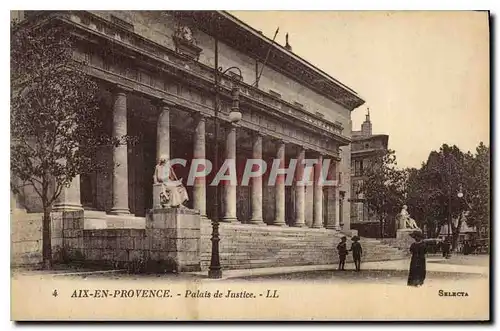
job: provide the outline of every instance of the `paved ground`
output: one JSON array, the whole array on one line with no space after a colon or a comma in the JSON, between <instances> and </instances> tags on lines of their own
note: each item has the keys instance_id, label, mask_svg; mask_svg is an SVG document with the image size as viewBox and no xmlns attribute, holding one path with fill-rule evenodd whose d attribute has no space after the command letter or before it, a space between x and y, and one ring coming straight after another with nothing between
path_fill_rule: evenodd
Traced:
<instances>
[{"instance_id":1,"label":"paved ground","mask_svg":"<svg viewBox=\"0 0 500 331\"><path fill-rule=\"evenodd\" d=\"M456 254L458 255L453 255L448 259L442 259L442 256L430 257L430 260L434 263L438 263L458 265L464 265L477 266L488 267L490 263L490 255L470 255Z\"/></svg>"},{"instance_id":2,"label":"paved ground","mask_svg":"<svg viewBox=\"0 0 500 331\"><path fill-rule=\"evenodd\" d=\"M346 263L346 271L336 271L336 265L324 265L302 266L232 270L223 270L223 279L247 280L294 280L298 279L317 280L333 280L341 282L366 282L378 283L405 282L408 273L409 259L399 260L362 263L362 272L354 272L354 263ZM487 279L489 275L489 256L483 255L457 255L447 259L437 256L427 258L427 270L428 280L440 280ZM14 277L25 276L89 279L127 279L131 280L138 279L168 279L174 281L180 281L190 279L208 280L207 271L177 274L163 274L141 275L127 274L122 270L92 271L80 268L69 268L63 266L51 271L33 271L19 270L11 272Z\"/></svg>"}]
</instances>

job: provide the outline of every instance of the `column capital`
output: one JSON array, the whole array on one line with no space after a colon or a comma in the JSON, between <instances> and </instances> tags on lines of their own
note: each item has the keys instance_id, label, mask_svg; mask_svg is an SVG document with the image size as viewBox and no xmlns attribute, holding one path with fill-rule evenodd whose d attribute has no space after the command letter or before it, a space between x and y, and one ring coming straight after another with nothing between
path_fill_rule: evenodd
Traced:
<instances>
[{"instance_id":1,"label":"column capital","mask_svg":"<svg viewBox=\"0 0 500 331\"><path fill-rule=\"evenodd\" d=\"M163 98L152 99L152 104L159 108L167 108L169 109L175 107L175 103Z\"/></svg>"},{"instance_id":2,"label":"column capital","mask_svg":"<svg viewBox=\"0 0 500 331\"><path fill-rule=\"evenodd\" d=\"M219 123L220 127L222 127L227 130L231 130L240 127L240 125L239 124L226 121L220 121Z\"/></svg>"},{"instance_id":3,"label":"column capital","mask_svg":"<svg viewBox=\"0 0 500 331\"><path fill-rule=\"evenodd\" d=\"M260 131L261 130L255 129L249 129L251 132L251 136L254 137L263 137L266 135Z\"/></svg>"},{"instance_id":4,"label":"column capital","mask_svg":"<svg viewBox=\"0 0 500 331\"><path fill-rule=\"evenodd\" d=\"M282 144L285 145L289 142L281 138L274 138L272 139L275 144L280 145Z\"/></svg>"},{"instance_id":5,"label":"column capital","mask_svg":"<svg viewBox=\"0 0 500 331\"><path fill-rule=\"evenodd\" d=\"M133 91L133 88L131 88L121 84L115 84L113 87L115 93L129 93Z\"/></svg>"},{"instance_id":6,"label":"column capital","mask_svg":"<svg viewBox=\"0 0 500 331\"><path fill-rule=\"evenodd\" d=\"M205 121L209 118L211 117L211 115L200 112L193 112L192 114L191 112L191 117L196 120Z\"/></svg>"}]
</instances>

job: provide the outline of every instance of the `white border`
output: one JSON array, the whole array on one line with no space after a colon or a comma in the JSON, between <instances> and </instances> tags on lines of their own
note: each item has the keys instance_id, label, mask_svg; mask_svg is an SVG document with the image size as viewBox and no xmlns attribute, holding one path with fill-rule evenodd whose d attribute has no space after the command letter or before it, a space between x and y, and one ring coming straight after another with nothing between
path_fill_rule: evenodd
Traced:
<instances>
[{"instance_id":1,"label":"white border","mask_svg":"<svg viewBox=\"0 0 500 331\"><path fill-rule=\"evenodd\" d=\"M490 10L493 16L498 12L499 1L487 0L463 1L455 0L425 0L413 1L381 0L375 1L363 0L355 0L339 1L327 0L321 1L315 0L288 2L283 1L279 6L277 1L259 0L189 1L116 1L88 0L76 3L67 1L25 1L17 1L17 2L1 11L5 27L2 31L2 40L9 40L9 30L7 25L10 20L10 10L27 9L118 9L166 9L173 10L214 9L237 10ZM4 240L4 247L0 250L5 268L2 273L2 300L5 304L3 311L2 322L10 321L10 262L10 240L9 213L10 208L9 199L9 157L2 158L0 173L1 177L1 198L2 206L0 210L4 216L2 221ZM4 85L1 91L3 109L1 113L0 126L0 148L3 156L9 154L9 115L8 108L10 96L9 91L10 74L8 69L3 71L4 78L2 81ZM7 46L1 54L4 68L10 68L8 41L3 43ZM354 328L372 327L387 327L384 325L354 325ZM253 327L266 328L275 328L281 326L277 325L268 326L258 325ZM329 328L343 328L343 325L322 325ZM94 330L103 329L104 325L91 325ZM13 329L14 325L12 322L4 325ZM425 329L433 328L437 326L424 325ZM498 127L498 115L493 126ZM401 327L410 328L418 326L401 325ZM460 325L452 325L448 328L456 329ZM168 325L169 328L176 328L176 325ZM496 33L493 43L498 41ZM468 324L462 326L469 328L473 326ZM209 325L220 329L220 325ZM498 93L498 87L496 87L494 93ZM494 254L498 257L498 248ZM36 298L27 298L27 300L36 300ZM494 202L498 203L498 196ZM24 327L32 328L34 325ZM8 2L2 2L2 6ZM135 324L132 328L138 328ZM299 327L310 327L302 325ZM496 225L495 230L500 226Z\"/></svg>"}]
</instances>

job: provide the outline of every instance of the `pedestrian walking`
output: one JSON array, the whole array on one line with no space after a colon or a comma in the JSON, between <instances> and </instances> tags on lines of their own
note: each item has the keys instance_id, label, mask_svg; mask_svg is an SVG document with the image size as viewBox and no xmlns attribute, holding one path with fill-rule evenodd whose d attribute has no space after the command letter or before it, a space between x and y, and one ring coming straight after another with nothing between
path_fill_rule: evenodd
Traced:
<instances>
[{"instance_id":1,"label":"pedestrian walking","mask_svg":"<svg viewBox=\"0 0 500 331\"><path fill-rule=\"evenodd\" d=\"M450 257L450 244L449 239L445 239L442 244L442 249L443 257L447 259Z\"/></svg>"},{"instance_id":2,"label":"pedestrian walking","mask_svg":"<svg viewBox=\"0 0 500 331\"><path fill-rule=\"evenodd\" d=\"M341 242L337 245L338 254L339 258L339 265L338 270L345 270L345 264L346 256L348 253L347 246L347 242L346 244L347 239L345 235L341 238Z\"/></svg>"},{"instance_id":3,"label":"pedestrian walking","mask_svg":"<svg viewBox=\"0 0 500 331\"><path fill-rule=\"evenodd\" d=\"M426 277L426 245L423 240L423 236L422 232L418 231L414 231L411 235L415 240L415 242L411 244L410 249L411 255L412 253L410 264L408 280L407 285L419 287L423 284Z\"/></svg>"},{"instance_id":4,"label":"pedestrian walking","mask_svg":"<svg viewBox=\"0 0 500 331\"><path fill-rule=\"evenodd\" d=\"M350 251L352 251L353 257L354 262L356 271L360 271L361 258L362 252L362 247L360 243L359 242L360 238L357 236L355 236L350 239L354 242L351 244L351 248Z\"/></svg>"}]
</instances>

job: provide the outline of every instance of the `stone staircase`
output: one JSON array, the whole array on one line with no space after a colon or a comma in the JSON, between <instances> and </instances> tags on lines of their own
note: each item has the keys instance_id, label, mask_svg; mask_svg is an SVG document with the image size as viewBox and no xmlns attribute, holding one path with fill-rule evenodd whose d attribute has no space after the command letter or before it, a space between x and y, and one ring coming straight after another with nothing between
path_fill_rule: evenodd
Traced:
<instances>
[{"instance_id":1,"label":"stone staircase","mask_svg":"<svg viewBox=\"0 0 500 331\"><path fill-rule=\"evenodd\" d=\"M335 230L303 228L264 226L258 226L246 224L240 224L220 223L219 231L221 240L219 245L221 264L225 269L243 269L269 267L284 266L313 265L335 264L339 261L336 248L343 234ZM378 240L369 238L361 238L360 242L364 252L363 261L376 261L402 259L406 256L404 251L384 244ZM211 256L211 234L212 230L211 223L205 220L201 226L201 242L200 249L202 270L208 269ZM352 260L352 254L348 254L348 262ZM347 244L350 246L350 239Z\"/></svg>"}]
</instances>

